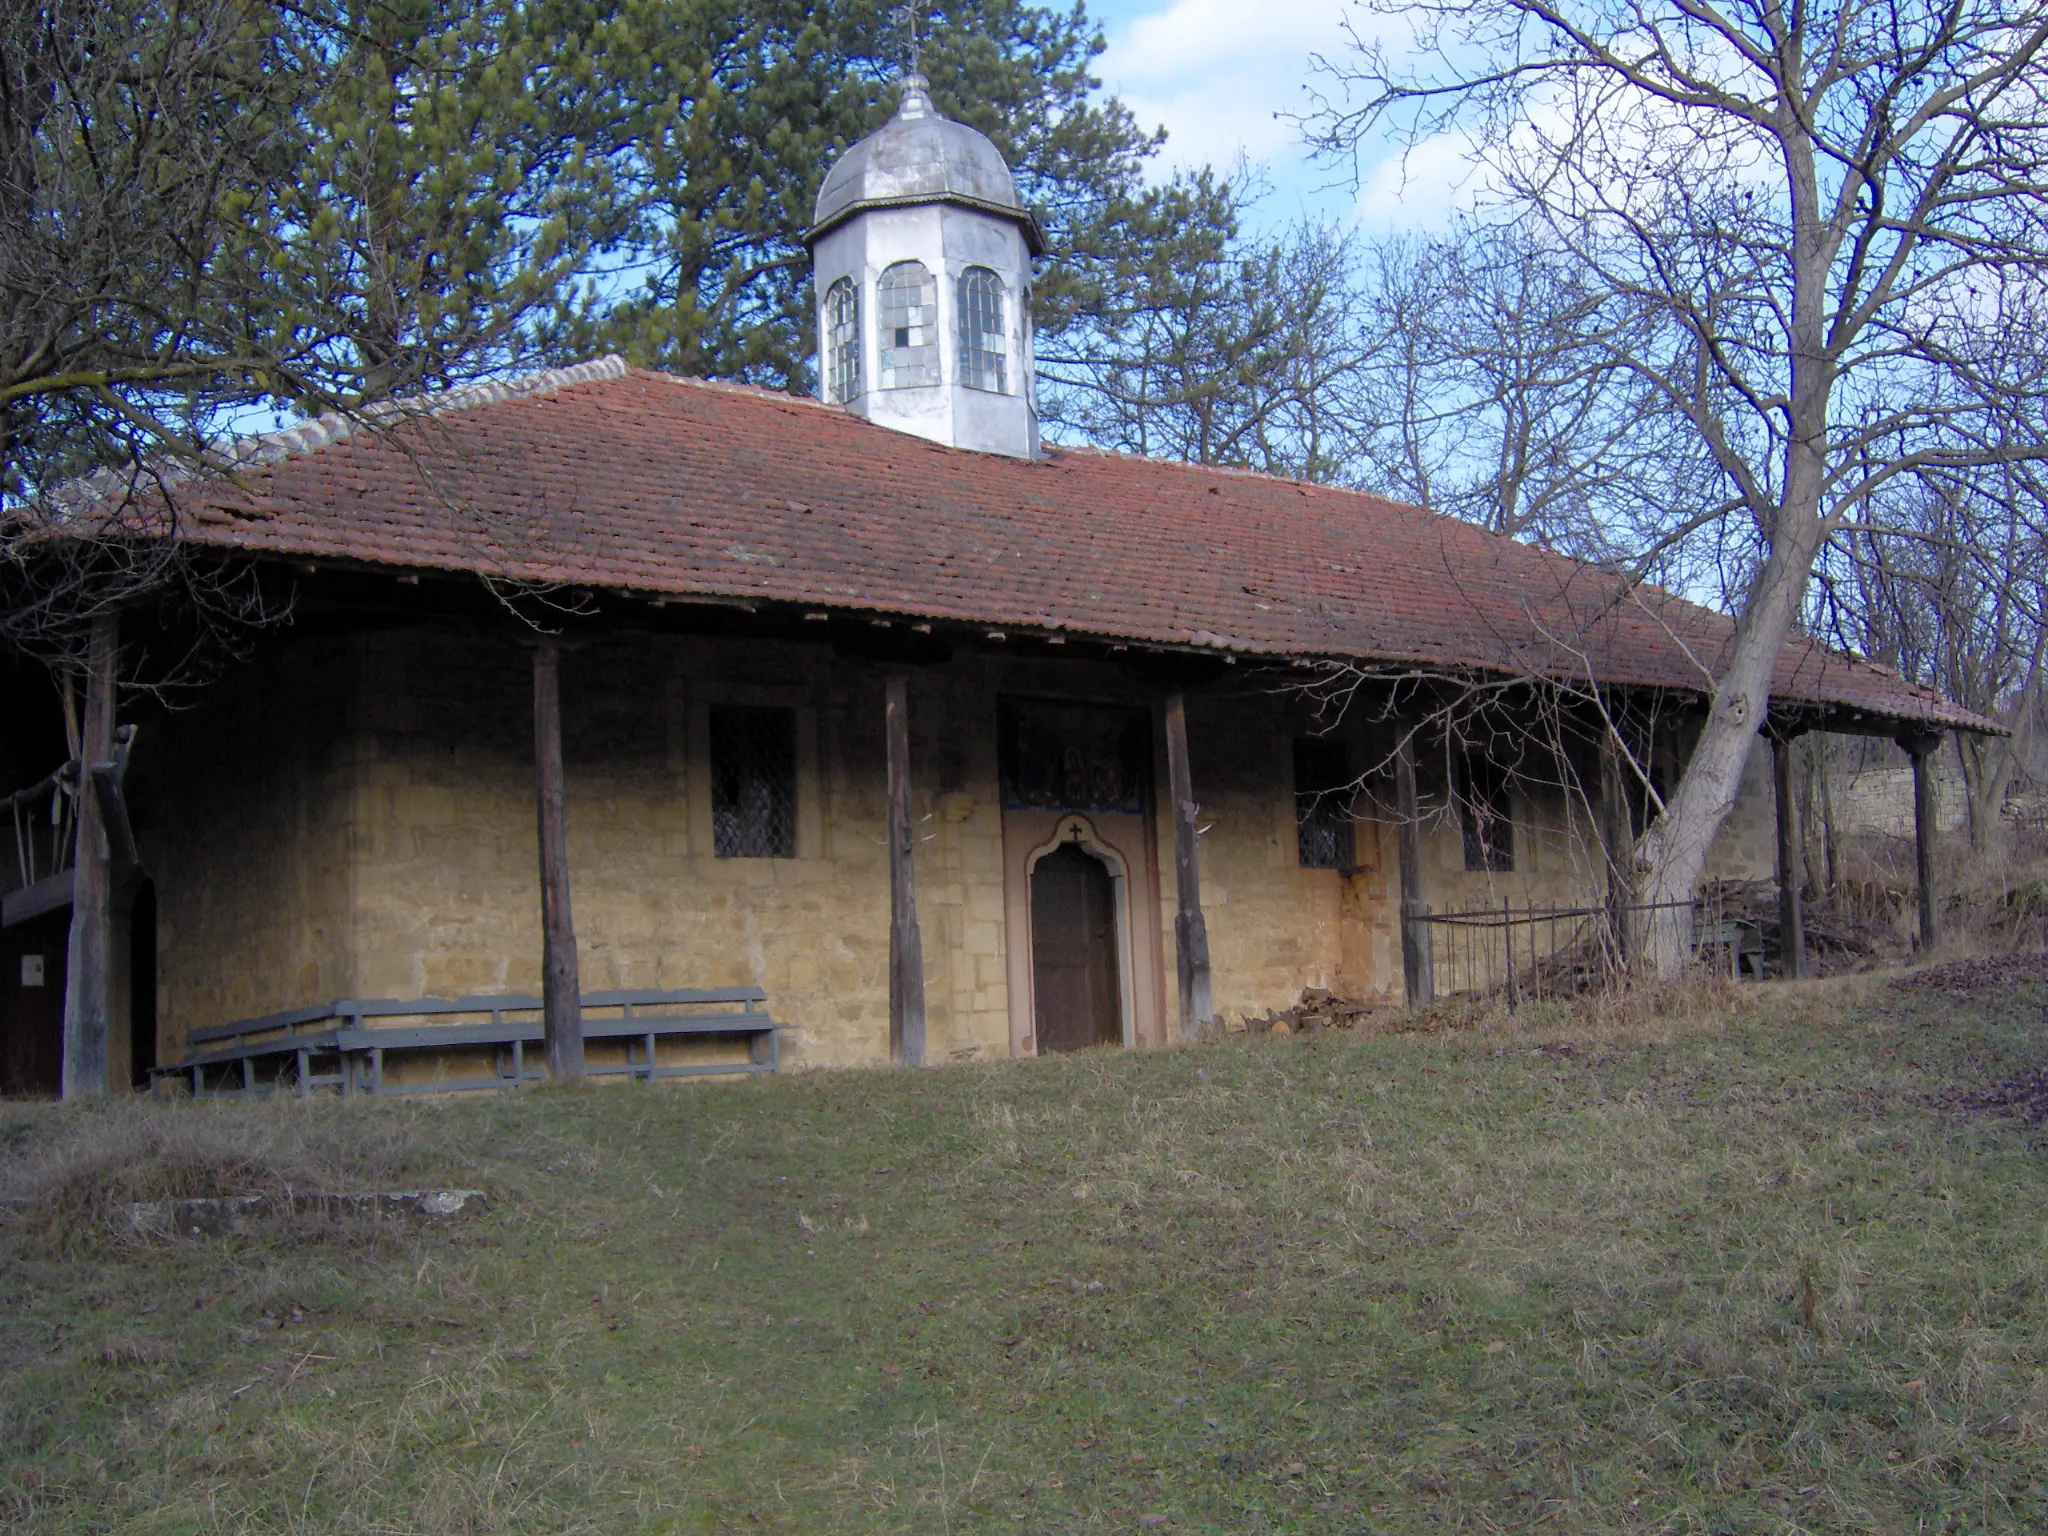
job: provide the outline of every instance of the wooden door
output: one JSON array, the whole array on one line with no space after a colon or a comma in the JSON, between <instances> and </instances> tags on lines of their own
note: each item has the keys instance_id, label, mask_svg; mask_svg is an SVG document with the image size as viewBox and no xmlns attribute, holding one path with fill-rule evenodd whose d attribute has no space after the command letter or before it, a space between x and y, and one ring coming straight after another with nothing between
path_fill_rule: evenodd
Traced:
<instances>
[{"instance_id":1,"label":"wooden door","mask_svg":"<svg viewBox=\"0 0 2048 1536\"><path fill-rule=\"evenodd\" d=\"M1123 1038L1113 880L1103 862L1071 842L1042 857L1031 872L1032 943L1037 1047L1040 1052L1075 1050L1098 1044L1120 1044Z\"/></svg>"},{"instance_id":2,"label":"wooden door","mask_svg":"<svg viewBox=\"0 0 2048 1536\"><path fill-rule=\"evenodd\" d=\"M0 1096L55 1096L61 1087L62 1025L70 912L67 907L0 930Z\"/></svg>"}]
</instances>

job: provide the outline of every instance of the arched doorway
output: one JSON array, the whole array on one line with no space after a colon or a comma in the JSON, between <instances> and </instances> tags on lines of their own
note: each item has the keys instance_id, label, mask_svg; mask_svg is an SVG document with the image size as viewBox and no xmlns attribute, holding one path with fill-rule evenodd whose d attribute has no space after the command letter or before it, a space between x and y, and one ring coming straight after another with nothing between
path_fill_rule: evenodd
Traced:
<instances>
[{"instance_id":1,"label":"arched doorway","mask_svg":"<svg viewBox=\"0 0 2048 1536\"><path fill-rule=\"evenodd\" d=\"M1124 1038L1114 880L1106 864L1075 842L1066 842L1039 858L1030 871L1035 1032L1039 1052L1076 1050L1096 1045L1121 1043Z\"/></svg>"}]
</instances>

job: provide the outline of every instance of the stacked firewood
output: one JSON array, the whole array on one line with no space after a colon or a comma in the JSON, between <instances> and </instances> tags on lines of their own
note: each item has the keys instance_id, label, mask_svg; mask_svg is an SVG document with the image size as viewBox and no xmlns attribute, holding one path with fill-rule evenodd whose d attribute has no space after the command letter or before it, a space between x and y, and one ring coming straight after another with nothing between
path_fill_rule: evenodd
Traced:
<instances>
[{"instance_id":1,"label":"stacked firewood","mask_svg":"<svg viewBox=\"0 0 2048 1536\"><path fill-rule=\"evenodd\" d=\"M1326 988L1306 987L1298 1002L1285 1010L1268 1009L1263 1018L1248 1015L1243 1018L1243 1028L1252 1033L1292 1034L1356 1028L1371 1015L1388 1011L1389 1004L1340 997Z\"/></svg>"},{"instance_id":2,"label":"stacked firewood","mask_svg":"<svg viewBox=\"0 0 2048 1536\"><path fill-rule=\"evenodd\" d=\"M1864 970L1904 952L1905 940L1895 925L1857 911L1822 894L1808 894L1802 902L1802 924L1809 975L1825 975ZM1778 886L1771 880L1713 882L1704 890L1699 908L1703 920L1738 921L1754 924L1762 939L1769 965L1781 970L1784 944Z\"/></svg>"}]
</instances>

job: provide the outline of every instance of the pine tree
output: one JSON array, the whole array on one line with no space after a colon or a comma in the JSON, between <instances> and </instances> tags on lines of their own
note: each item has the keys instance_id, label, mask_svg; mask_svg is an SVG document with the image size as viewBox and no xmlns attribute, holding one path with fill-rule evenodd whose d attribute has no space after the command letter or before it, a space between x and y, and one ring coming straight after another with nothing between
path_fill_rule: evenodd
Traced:
<instances>
[{"instance_id":1,"label":"pine tree","mask_svg":"<svg viewBox=\"0 0 2048 1536\"><path fill-rule=\"evenodd\" d=\"M812 386L809 256L803 241L822 176L839 153L888 119L909 48L904 7L853 0L810 6L779 0L626 0L606 28L607 66L626 114L609 153L617 194L599 269L560 306L540 337L547 351L564 358L617 349L637 363L800 390ZM1055 337L1100 299L1106 270L1142 263L1159 240L1158 194L1145 186L1142 171L1157 145L1118 101L1097 99L1088 67L1103 41L1081 5L1062 13L1013 0L963 0L923 11L919 61L940 112L988 133L1010 162L1022 193L1046 225L1050 250L1036 293L1040 333Z\"/></svg>"}]
</instances>

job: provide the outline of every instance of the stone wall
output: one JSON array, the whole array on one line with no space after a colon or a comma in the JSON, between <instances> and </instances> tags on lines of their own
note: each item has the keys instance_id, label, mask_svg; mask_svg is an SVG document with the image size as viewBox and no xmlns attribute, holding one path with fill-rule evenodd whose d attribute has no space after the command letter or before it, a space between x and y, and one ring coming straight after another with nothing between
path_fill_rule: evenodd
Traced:
<instances>
[{"instance_id":1,"label":"stone wall","mask_svg":"<svg viewBox=\"0 0 2048 1536\"><path fill-rule=\"evenodd\" d=\"M161 902L161 1059L174 1059L187 1028L343 996L444 996L538 989L540 946L528 652L513 639L418 626L332 640L287 640L168 723L151 767L164 809L143 833ZM646 635L587 644L565 655L563 702L571 881L584 989L760 985L786 1024L785 1062L841 1066L887 1059L888 909L881 667L812 643ZM1009 693L1142 705L1154 714L1152 832L1138 868L1156 930L1131 949L1152 987L1140 1039L1170 1038L1176 1015L1172 853L1159 692L1119 665L978 653L912 672L910 694L917 884L926 969L929 1060L992 1058L1012 1053L1015 986L997 750L997 700ZM1315 728L1298 701L1249 679L1197 692L1189 701L1190 752L1202 823L1201 866L1218 1010L1226 1019L1291 1004L1306 985L1383 997L1400 991L1395 838L1384 777L1368 785L1352 870L1301 869L1294 825L1292 738ZM1561 794L1517 793L1514 873L1470 873L1438 778L1425 806L1425 894L1436 908L1588 901L1603 884L1588 827ZM798 804L795 858L718 858L712 846L709 711L720 703L774 704L796 711ZM1716 869L1769 870L1768 755L1757 754ZM1357 763L1377 761L1383 745L1354 733Z\"/></svg>"},{"instance_id":2,"label":"stone wall","mask_svg":"<svg viewBox=\"0 0 2048 1536\"><path fill-rule=\"evenodd\" d=\"M1386 859L1375 858L1377 839L1368 825L1357 829L1358 874L1299 866L1293 790L1293 738L1314 728L1295 702L1250 683L1188 700L1190 772L1200 810L1200 877L1211 950L1214 1004L1225 1021L1290 1005L1307 985L1373 994L1399 982L1398 939L1389 940L1393 925L1391 841ZM1164 954L1170 974L1174 963L1172 829L1166 794L1159 795ZM1347 921L1368 931L1346 944ZM1177 984L1168 991L1177 1010Z\"/></svg>"},{"instance_id":3,"label":"stone wall","mask_svg":"<svg viewBox=\"0 0 2048 1536\"><path fill-rule=\"evenodd\" d=\"M1829 765L1836 826L1842 838L1870 837L1911 842L1916 835L1913 771L1904 751L1892 749L1898 763ZM1934 754L1935 824L1938 832L1953 833L1967 828L1969 817L1968 793L1952 748Z\"/></svg>"},{"instance_id":4,"label":"stone wall","mask_svg":"<svg viewBox=\"0 0 2048 1536\"><path fill-rule=\"evenodd\" d=\"M1709 854L1705 877L1710 880L1746 880L1776 878L1776 811L1771 744L1760 738L1752 748L1735 802Z\"/></svg>"},{"instance_id":5,"label":"stone wall","mask_svg":"<svg viewBox=\"0 0 2048 1536\"><path fill-rule=\"evenodd\" d=\"M129 778L130 797L141 853L156 883L158 909L158 1060L176 1060L188 1029L349 994L356 986L349 728L358 646L348 640L273 642L255 659L193 696L191 707L173 711L142 740Z\"/></svg>"},{"instance_id":6,"label":"stone wall","mask_svg":"<svg viewBox=\"0 0 2048 1536\"><path fill-rule=\"evenodd\" d=\"M822 648L676 639L642 639L570 650L563 671L563 721L572 899L584 989L762 986L791 1030L784 1047L791 1059L816 1063L868 1060L885 1051L888 896L880 775L848 766L881 762L881 680L835 662ZM353 815L359 915L355 951L365 992L407 996L538 990L540 946L532 768L530 663L524 651L495 642L398 636L379 639L367 670L382 681L364 707ZM798 856L790 859L722 859L714 856L708 755L710 706L730 702L791 706L798 718Z\"/></svg>"}]
</instances>

